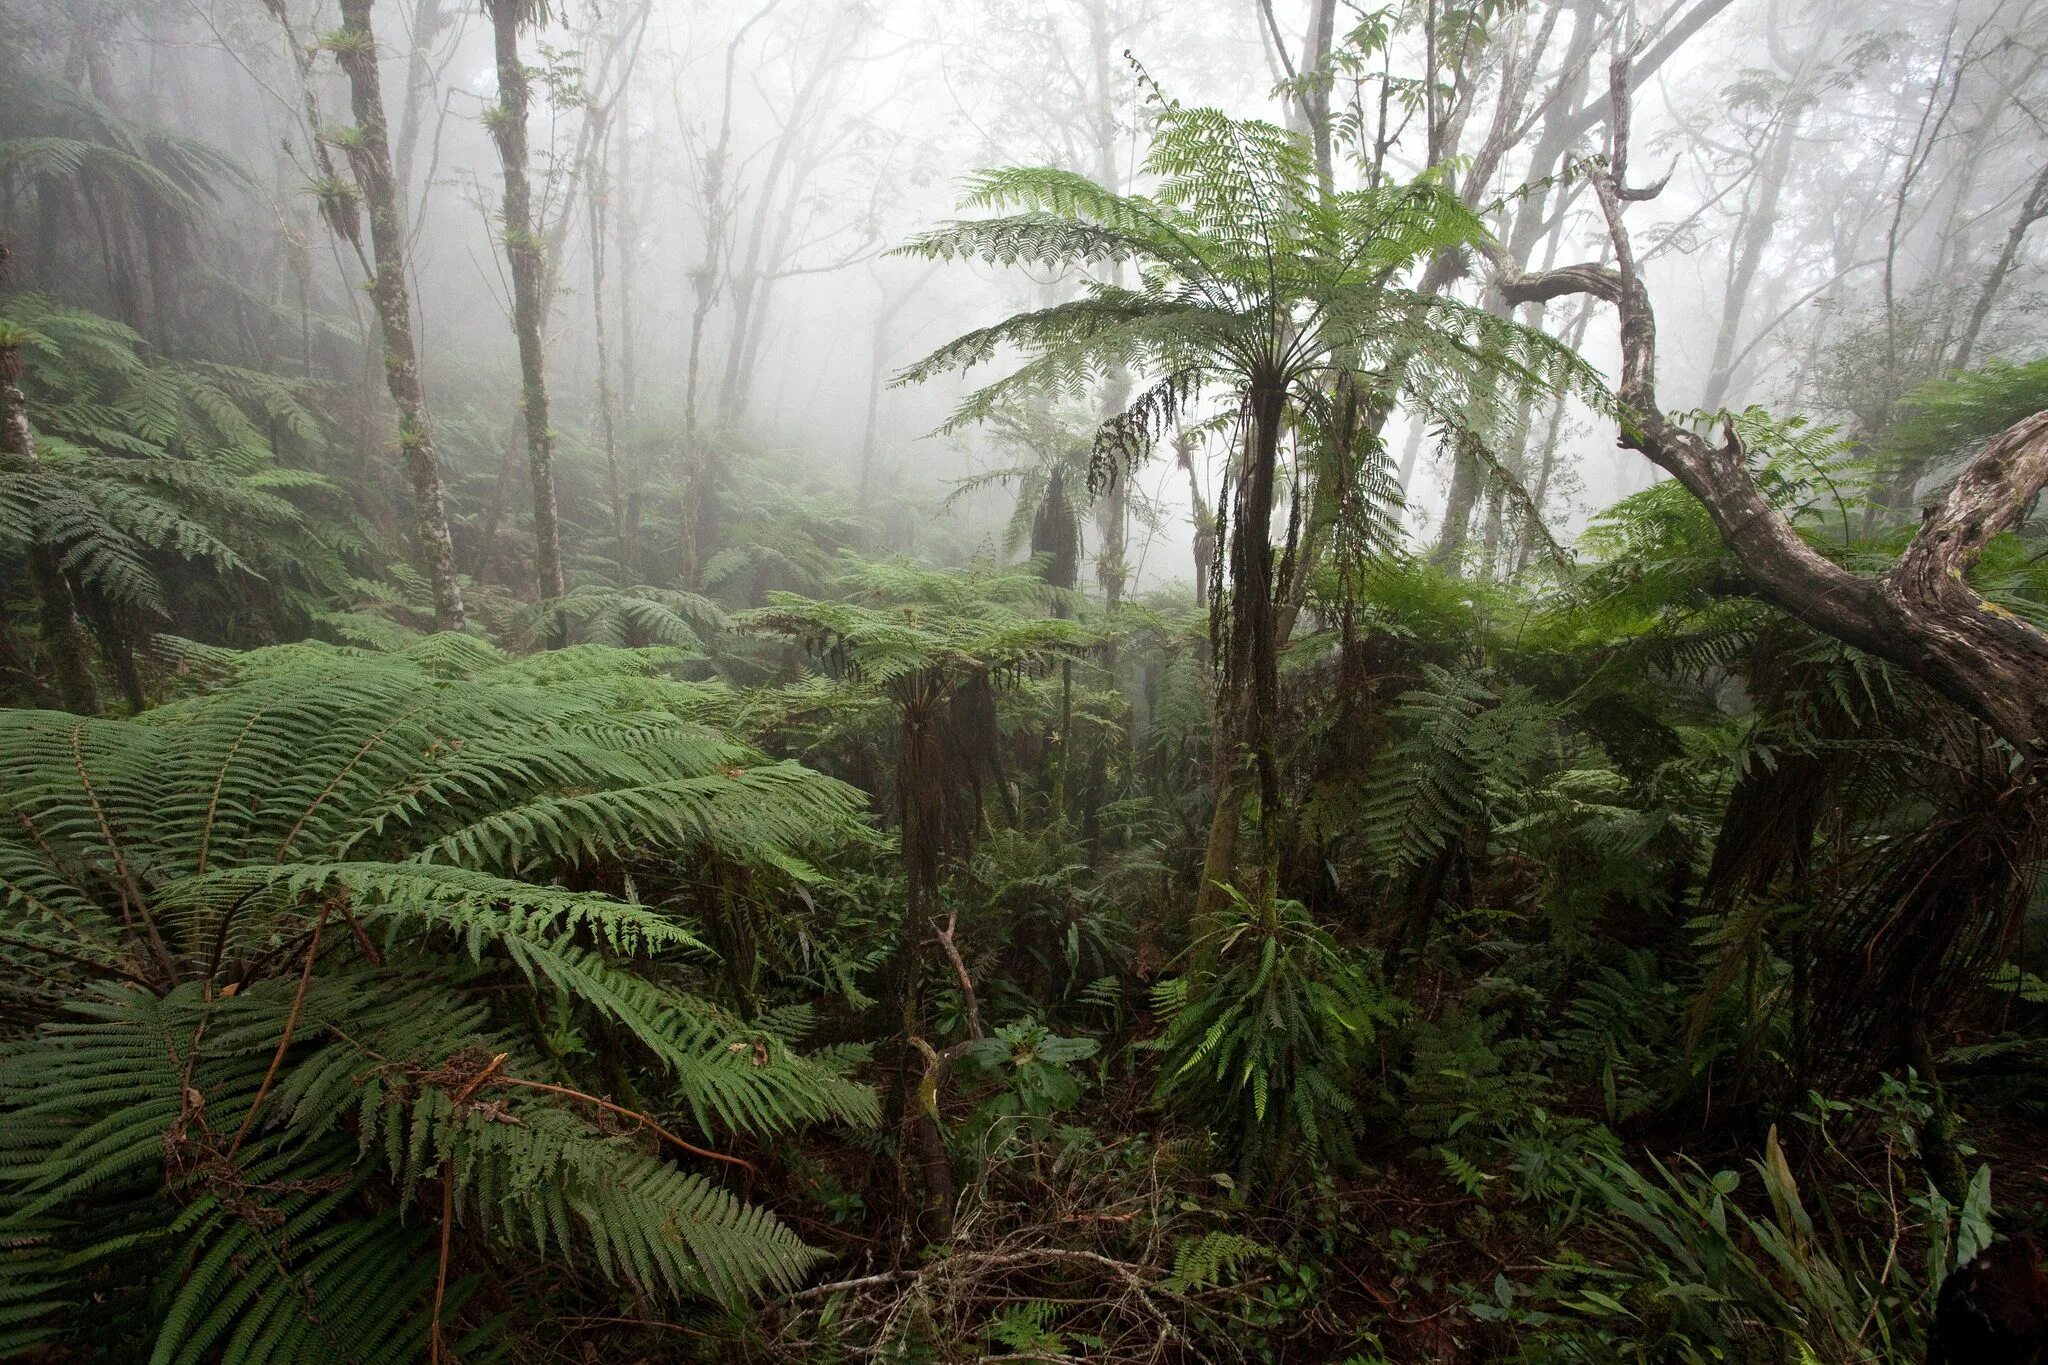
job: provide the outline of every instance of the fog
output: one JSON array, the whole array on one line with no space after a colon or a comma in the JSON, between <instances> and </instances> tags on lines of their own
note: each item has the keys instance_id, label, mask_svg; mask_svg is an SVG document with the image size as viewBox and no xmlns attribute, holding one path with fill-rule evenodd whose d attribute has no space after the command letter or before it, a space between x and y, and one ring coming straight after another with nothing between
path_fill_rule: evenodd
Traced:
<instances>
[{"instance_id":1,"label":"fog","mask_svg":"<svg viewBox=\"0 0 2048 1365\"><path fill-rule=\"evenodd\" d=\"M1316 41L1314 0L716 0L556 0L526 30L536 233L544 240L546 363L563 450L589 460L602 426L593 244L601 236L608 379L630 478L714 437L764 446L789 478L865 488L866 516L892 547L944 558L1001 554L1010 495L992 486L945 504L955 481L1011 460L977 429L934 435L958 397L1008 362L913 386L890 386L900 368L950 337L1074 289L1052 269L907 260L892 250L955 213L964 176L983 166L1054 164L1142 192L1151 115L1164 98L1307 129L1301 72ZM1609 54L1621 43L1638 51L1633 164L1664 191L1630 211L1661 326L1660 370L1666 403L1801 413L1856 437L1915 384L1958 362L2026 353L2041 337L2043 165L2048 7L2030 0L1699 0L1470 6L1336 5L1328 88L1337 183L1357 184L1376 139L1389 173L1412 177L1434 159L1535 269L1600 257L1607 235L1572 158L1604 150L1603 118L1546 148L1551 116L1603 105ZM9 0L2 12L24 63L69 81L122 117L200 138L233 160L184 234L204 282L141 281L89 259L97 245L9 223L20 281L87 297L169 350L218 346L200 334L227 309L248 344L324 383L355 375L359 421L377 423L376 328L355 260L318 208L323 141L350 124L347 83L316 43L337 21L327 0ZM470 0L385 0L372 10L411 257L420 367L458 493L484 498L496 459L515 444L519 380L500 215L500 162L485 117L497 100L491 22ZM1551 531L1568 541L1600 507L1651 482L1651 465L1614 444L1612 423L1578 401L1527 408L1510 465L1534 490ZM1127 557L1141 590L1192 579L1189 481L1166 452L1134 474L1136 524ZM1398 411L1382 430L1392 461L1412 465L1405 518L1411 549L1438 543L1452 463L1434 434ZM1605 371L1615 355L1611 312L1563 299L1541 321ZM1451 69L1438 50L1481 12L1491 25ZM1226 442L1208 439L1194 475L1212 505ZM1475 261L1448 289L1483 304L1491 265ZM565 519L596 522L588 483L564 488Z\"/></svg>"},{"instance_id":2,"label":"fog","mask_svg":"<svg viewBox=\"0 0 2048 1365\"><path fill-rule=\"evenodd\" d=\"M2048 1361L2048 974L2048 0L0 0L0 1357L43 1362L1249 1363Z\"/></svg>"}]
</instances>

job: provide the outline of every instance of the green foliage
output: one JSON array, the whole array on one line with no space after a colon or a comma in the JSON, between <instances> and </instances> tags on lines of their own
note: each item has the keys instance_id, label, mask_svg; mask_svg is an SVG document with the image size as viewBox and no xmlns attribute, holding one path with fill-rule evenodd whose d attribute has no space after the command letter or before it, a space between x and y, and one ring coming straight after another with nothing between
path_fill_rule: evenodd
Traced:
<instances>
[{"instance_id":1,"label":"green foliage","mask_svg":"<svg viewBox=\"0 0 2048 1365\"><path fill-rule=\"evenodd\" d=\"M0 461L0 555L17 564L32 546L51 550L109 649L162 627L218 640L243 640L294 619L315 596L341 584L345 560L361 543L331 507L334 486L319 476L284 466L271 442L281 437L302 444L320 439L322 427L294 385L273 376L226 366L150 359L139 336L109 319L34 295L0 295L0 316L18 339L38 459Z\"/></svg>"},{"instance_id":2,"label":"green foliage","mask_svg":"<svg viewBox=\"0 0 2048 1365\"><path fill-rule=\"evenodd\" d=\"M1538 764L1556 752L1555 717L1527 688L1511 684L1496 693L1483 677L1456 674L1425 664L1424 686L1402 695L1391 718L1409 734L1386 750L1370 783L1363 817L1366 846L1391 878L1438 857L1455 844L1512 820L1528 802L1527 786Z\"/></svg>"},{"instance_id":3,"label":"green foliage","mask_svg":"<svg viewBox=\"0 0 2048 1365\"><path fill-rule=\"evenodd\" d=\"M1647 1174L1615 1154L1597 1154L1579 1169L1578 1180L1616 1246L1606 1263L1574 1268L1575 1290L1559 1304L1565 1319L1549 1320L1533 1359L1619 1362L1652 1358L1689 1362L1768 1360L1875 1362L1918 1357L1919 1340L1912 1312L1955 1262L1947 1253L1952 1219L1969 1247L1988 1240L1989 1168L1981 1171L1966 1208L1952 1210L1937 1194L1898 1202L1896 1238L1887 1254L1844 1238L1835 1216L1802 1191L1773 1128L1758 1159L1750 1163L1768 1207L1753 1213L1736 1198L1744 1182L1736 1170L1713 1172L1688 1162L1674 1167L1652 1158ZM1934 1233L1936 1256L1925 1281L1897 1252L1908 1228Z\"/></svg>"},{"instance_id":4,"label":"green foliage","mask_svg":"<svg viewBox=\"0 0 2048 1365\"><path fill-rule=\"evenodd\" d=\"M1935 473L1974 454L1976 445L2020 420L2048 407L2048 357L2024 365L1994 360L1979 369L1928 382L1906 395L1901 416L1883 435L1874 454L1880 466L1915 475Z\"/></svg>"},{"instance_id":5,"label":"green foliage","mask_svg":"<svg viewBox=\"0 0 2048 1365\"><path fill-rule=\"evenodd\" d=\"M1377 155L1371 125L1482 110L1532 74L1493 40L1553 32L1501 0L1359 9L1285 96L1332 95L1328 134L1363 155L1326 185L1307 137L1167 100L1141 74L1147 153L1128 195L1056 168L991 170L908 255L1025 267L1060 300L961 335L901 371L902 382L1016 361L947 422L985 424L998 454L952 501L1004 484L1015 509L956 528L875 427L858 504L819 457L662 408L653 381L599 441L568 376L554 375L566 594L522 601L532 551L501 383L427 348L470 634L432 634L429 587L382 530L407 521L392 468L351 434L385 404L309 230L354 228L356 187L322 178L307 212L216 200L245 184L226 160L25 71L46 49L0 53L0 175L30 293L0 294L0 345L18 357L40 458L0 464L0 689L46 705L61 660L24 570L50 563L140 717L0 713L0 1355L126 1361L415 1361L695 1359L1842 1361L1912 1358L1940 1278L1972 1250L2040 1219L2024 1161L1991 1175L1972 1149L2025 1153L2044 1113L2040 782L1947 700L1766 606L1690 492L1664 481L1606 508L1537 574L1467 574L1411 556L1385 433L1395 413L1482 467L1513 540L1544 534L1511 425L1562 392L1607 410L1595 373L1556 340L1473 304L1495 212L1454 192L1471 167ZM1877 377L1819 374L1853 432L1762 408L1681 417L1712 438L1731 421L1766 497L1818 552L1867 575L1894 561L1906 514L1993 433L2048 401L2044 364L1999 365L1908 391L1952 338L1955 303L1918 293L1853 345ZM1172 433L1224 571L1206 612L1178 584L1103 616L1080 590L1082 529L1105 489ZM1193 923L1218 788L1264 760L1255 873ZM1988 545L1971 581L2000 612L2048 622L2039 515ZM1256 667L1278 675L1249 756L1235 608L1273 607ZM579 53L548 47L536 72L561 111L596 108ZM1783 112L1787 86L1738 71L1728 98L1763 119ZM1244 551L1272 549L1274 572L1233 582ZM193 269L218 238L232 279Z\"/></svg>"},{"instance_id":6,"label":"green foliage","mask_svg":"<svg viewBox=\"0 0 2048 1365\"><path fill-rule=\"evenodd\" d=\"M1395 1002L1374 982L1364 965L1344 954L1298 903L1282 901L1264 910L1232 895L1220 923L1207 929L1192 948L1199 966L1189 975L1164 982L1155 990L1155 1008L1164 1020L1158 1098L1219 1133L1234 1158L1246 1169L1270 1172L1294 1161L1342 1166L1356 1159L1357 1094L1377 1030L1397 1017Z\"/></svg>"},{"instance_id":7,"label":"green foliage","mask_svg":"<svg viewBox=\"0 0 2048 1365\"><path fill-rule=\"evenodd\" d=\"M1050 1131L1050 1119L1076 1105L1083 1092L1082 1078L1075 1074L1074 1065L1095 1056L1100 1046L1093 1038L1060 1037L1034 1021L999 1026L992 1035L970 1043L962 1056L970 1071L978 1071L999 1085L999 1092L980 1107L976 1126L991 1127L1012 1122L1041 1139Z\"/></svg>"},{"instance_id":8,"label":"green foliage","mask_svg":"<svg viewBox=\"0 0 2048 1365\"><path fill-rule=\"evenodd\" d=\"M1142 455L1205 389L1222 388L1242 403L1258 388L1323 412L1337 374L1400 371L1406 401L1417 411L1466 425L1518 392L1567 381L1595 391L1591 372L1550 338L1439 294L1401 288L1396 280L1437 253L1468 249L1485 240L1484 228L1439 175L1425 174L1410 184L1327 193L1319 186L1307 139L1264 122L1234 119L1217 110L1166 103L1156 108L1144 173L1158 182L1153 195L1117 194L1074 172L1047 167L984 171L972 180L964 205L1007 216L954 222L915 239L901 250L919 257L1058 267L1127 263L1136 266L1136 288L1090 281L1083 296L966 333L903 370L897 382L909 383L988 362L1008 347L1021 348L1026 362L1012 374L975 392L954 411L949 429L987 420L1046 396L1079 403L1092 385L1122 371L1147 376L1131 403L1102 426L1095 440L1096 476Z\"/></svg>"},{"instance_id":9,"label":"green foliage","mask_svg":"<svg viewBox=\"0 0 2048 1365\"><path fill-rule=\"evenodd\" d=\"M0 1215L12 1238L14 1283L45 1286L16 1318L46 1336L69 1331L64 1274L116 1275L119 1327L155 1358L303 1359L336 1343L396 1360L418 1353L434 1276L423 1268L421 1222L403 1211L439 1195L483 1255L547 1257L646 1293L733 1299L791 1280L815 1258L782 1224L665 1157L644 1107L697 1132L776 1133L816 1120L875 1121L874 1095L841 1074L851 1056L802 1058L780 1024L738 1021L690 990L698 941L684 920L637 895L674 858L737 860L771 874L849 831L857 795L791 762L770 762L690 718L703 691L665 679L660 656L589 647L521 661L464 637L436 636L393 656L298 645L227 658L221 686L133 721L94 721L27 711L0 712L7 995L47 1020L6 1044ZM647 1101L620 1107L579 1076L582 1041L599 1033L621 1038Z\"/></svg>"},{"instance_id":10,"label":"green foliage","mask_svg":"<svg viewBox=\"0 0 2048 1365\"><path fill-rule=\"evenodd\" d=\"M121 117L76 81L54 79L21 63L22 49L11 49L0 62L0 102L8 111L0 140L0 178L13 192L70 208L73 196L118 216L120 221L154 230L175 250L179 239L174 229L195 226L223 192L247 183L246 173L228 156L208 142Z\"/></svg>"}]
</instances>

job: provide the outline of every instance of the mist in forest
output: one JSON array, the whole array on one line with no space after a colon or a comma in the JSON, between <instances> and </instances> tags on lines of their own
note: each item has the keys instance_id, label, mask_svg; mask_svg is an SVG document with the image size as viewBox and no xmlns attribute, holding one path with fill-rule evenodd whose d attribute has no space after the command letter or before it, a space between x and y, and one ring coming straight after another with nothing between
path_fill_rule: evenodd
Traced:
<instances>
[{"instance_id":1,"label":"mist in forest","mask_svg":"<svg viewBox=\"0 0 2048 1365\"><path fill-rule=\"evenodd\" d=\"M544 6L522 33L520 60L530 66L534 230L545 241L545 357L563 446L588 460L612 405L613 441L628 484L683 465L712 434L760 445L795 478L854 486L900 548L944 555L1000 553L1007 502L991 487L945 503L961 480L1017 464L981 430L936 435L964 381L891 386L901 368L954 334L1080 287L1073 273L905 260L894 249L955 212L966 175L995 165L1055 165L1142 193L1149 126L1163 101L1210 105L1301 130L1323 125L1337 184L1443 166L1528 269L1598 256L1605 234L1571 159L1600 146L1606 61L1619 33L1641 50L1634 145L1664 189L1638 212L1643 264L1660 305L1669 400L1713 410L1757 404L1864 431L1928 374L2039 344L2040 243L2025 232L2044 205L2039 6L2019 0L1908 2L1482 6L1494 21L1430 83L1423 27L1410 21L1367 50L1399 8L1238 0L977 0L973 3L607 1ZM326 381L361 372L374 409L375 328L349 248L322 218L318 186L334 169L322 141L350 122L347 81L316 45L337 19L331 6L232 0L11 2L16 64L66 81L110 114L200 140L215 152L189 219L160 229L43 212L11 228L17 282L64 284L174 349L226 320L245 345ZM465 0L391 0L373 13L425 392L468 479L488 479L519 397L496 154L486 117L498 98L490 14ZM1655 477L1581 402L1522 409L1505 458L1553 533L1568 541L1591 513ZM1161 459L1133 478L1131 569L1144 587L1193 580L1190 479ZM1457 462L1439 428L1404 411L1386 425L1414 546L1440 545ZM1607 367L1613 341L1582 301L1545 309L1543 324ZM1194 462L1192 493L1214 505L1221 447L1211 440ZM1458 488L1456 497L1498 536L1499 503ZM166 280L171 251L192 253L205 278ZM565 518L594 520L587 484L566 494ZM1479 301L1483 267L1448 286Z\"/></svg>"},{"instance_id":2,"label":"mist in forest","mask_svg":"<svg viewBox=\"0 0 2048 1365\"><path fill-rule=\"evenodd\" d=\"M42 1365L732 1361L1620 1365L2039 1365L2048 1352L2048 0L0 0L0 1357Z\"/></svg>"}]
</instances>

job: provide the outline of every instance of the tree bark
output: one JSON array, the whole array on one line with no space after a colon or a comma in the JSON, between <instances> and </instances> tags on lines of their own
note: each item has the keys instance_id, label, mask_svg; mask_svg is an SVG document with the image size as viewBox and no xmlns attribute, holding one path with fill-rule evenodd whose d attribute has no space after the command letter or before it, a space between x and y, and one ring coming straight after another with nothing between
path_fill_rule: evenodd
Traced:
<instances>
[{"instance_id":1,"label":"tree bark","mask_svg":"<svg viewBox=\"0 0 2048 1365\"><path fill-rule=\"evenodd\" d=\"M2009 527L2048 483L2048 411L2024 419L1991 441L1959 478L1942 503L1925 511L1919 532L1887 574L1865 579L1816 551L1760 491L1731 421L1719 446L1665 417L1655 391L1655 319L1623 219L1624 204L1655 193L1627 187L1627 63L1618 54L1611 71L1615 133L1612 163L1594 166L1590 176L1614 247L1615 264L1565 267L1536 276L1503 275L1497 286L1512 304L1587 292L1616 304L1621 342L1621 441L1670 473L1701 502L1757 595L1820 632L1900 667L1981 720L2032 762L2048 761L2048 633L1980 598L1966 576L1991 538Z\"/></svg>"},{"instance_id":2,"label":"tree bark","mask_svg":"<svg viewBox=\"0 0 2048 1365\"><path fill-rule=\"evenodd\" d=\"M564 596L565 586L555 485L553 434L550 424L542 329L546 311L542 247L533 224L527 122L530 83L518 52L518 32L524 6L521 0L487 0L493 27L499 102L487 120L499 153L503 172L503 239L513 286L514 328L520 358L523 414L534 509L537 594L544 599Z\"/></svg>"},{"instance_id":3,"label":"tree bark","mask_svg":"<svg viewBox=\"0 0 2048 1365\"><path fill-rule=\"evenodd\" d=\"M1107 0L1098 0L1090 7L1090 43L1096 99L1094 123L1097 183L1117 193L1123 189L1116 157L1118 128L1112 90L1112 28ZM1101 540L1097 564L1097 578L1109 612L1119 609L1127 580L1128 470L1114 469L1096 509ZM1121 413L1130 397L1132 377L1120 366L1104 378L1101 412L1106 421ZM1108 283L1120 287L1123 282L1122 262L1107 263ZM1113 640L1106 647L1110 673L1114 677L1115 646Z\"/></svg>"},{"instance_id":4,"label":"tree bark","mask_svg":"<svg viewBox=\"0 0 2048 1365\"><path fill-rule=\"evenodd\" d=\"M619 192L616 220L620 371L620 416L631 421L637 401L637 354L633 307L639 251L639 231L634 199L635 186L631 159L633 142L628 106L629 87L622 85L618 97L619 166L615 182Z\"/></svg>"},{"instance_id":5,"label":"tree bark","mask_svg":"<svg viewBox=\"0 0 2048 1365\"><path fill-rule=\"evenodd\" d=\"M393 171L375 40L370 19L371 0L341 0L342 40L336 46L337 61L349 79L356 135L345 143L347 159L367 206L375 270L369 291L381 325L386 384L399 416L398 444L412 487L417 548L433 594L435 630L462 631L467 625L429 411L421 383L413 331L406 224Z\"/></svg>"},{"instance_id":6,"label":"tree bark","mask_svg":"<svg viewBox=\"0 0 2048 1365\"><path fill-rule=\"evenodd\" d=\"M392 151L392 175L398 199L403 206L409 234L416 227L422 206L412 203L413 166L424 124L425 97L434 89L435 75L431 59L434 37L444 23L441 0L416 0L400 118Z\"/></svg>"},{"instance_id":7,"label":"tree bark","mask_svg":"<svg viewBox=\"0 0 2048 1365\"><path fill-rule=\"evenodd\" d=\"M1430 561L1439 567L1454 568L1462 555L1469 533L1471 515L1485 484L1485 472L1480 460L1468 447L1472 437L1461 434L1454 443L1453 472L1447 495L1447 502L1437 541L1431 552Z\"/></svg>"},{"instance_id":8,"label":"tree bark","mask_svg":"<svg viewBox=\"0 0 2048 1365\"><path fill-rule=\"evenodd\" d=\"M1193 554L1195 570L1195 600L1198 608L1207 607L1209 582L1214 570L1216 532L1214 515L1203 496L1193 457L1197 438L1183 432L1175 440L1175 457L1188 480L1193 531Z\"/></svg>"}]
</instances>

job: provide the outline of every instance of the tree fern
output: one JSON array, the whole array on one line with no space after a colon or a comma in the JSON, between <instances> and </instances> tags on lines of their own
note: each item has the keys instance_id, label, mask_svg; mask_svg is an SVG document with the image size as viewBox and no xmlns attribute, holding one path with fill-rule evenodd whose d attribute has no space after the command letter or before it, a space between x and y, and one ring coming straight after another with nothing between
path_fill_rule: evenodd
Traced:
<instances>
[{"instance_id":1,"label":"tree fern","mask_svg":"<svg viewBox=\"0 0 2048 1365\"><path fill-rule=\"evenodd\" d=\"M1519 813L1535 763L1555 749L1554 716L1527 689L1511 684L1497 691L1481 677L1424 665L1425 686L1405 693L1390 717L1406 733L1381 756L1370 780L1362 820L1366 846L1390 878L1428 861L1488 823Z\"/></svg>"},{"instance_id":2,"label":"tree fern","mask_svg":"<svg viewBox=\"0 0 2048 1365\"><path fill-rule=\"evenodd\" d=\"M10 560L42 547L56 556L112 662L125 668L127 647L166 625L232 639L237 616L283 621L295 614L297 593L321 593L341 583L344 559L359 543L321 504L335 489L319 476L281 466L265 432L313 433L319 426L289 384L245 370L146 358L139 336L109 319L34 295L0 295L0 321L27 364L23 380L39 458L0 461L0 556ZM122 678L135 701L137 680Z\"/></svg>"},{"instance_id":3,"label":"tree fern","mask_svg":"<svg viewBox=\"0 0 2048 1365\"><path fill-rule=\"evenodd\" d=\"M392 656L306 644L216 660L212 690L125 722L0 711L0 955L10 966L10 1013L43 1020L0 1046L0 1215L11 1318L28 1336L64 1335L77 1320L76 1277L125 1265L139 1296L120 1298L117 1322L153 1360L414 1359L430 1327L436 1204L444 1198L472 1256L550 1256L650 1294L732 1299L792 1280L816 1258L787 1228L686 1167L718 1135L878 1117L873 1094L844 1075L858 1053L806 1058L793 1047L797 1018L744 1023L691 991L703 954L688 924L657 904L586 887L606 870L683 856L753 861L767 872L849 832L859 794L789 762L771 762L691 718L705 690L665 678L662 655L587 647L520 662L468 637L435 636ZM559 1011L625 1039L643 1099L617 1102L539 1022ZM447 1332L463 1318L460 1288L440 1297Z\"/></svg>"}]
</instances>

